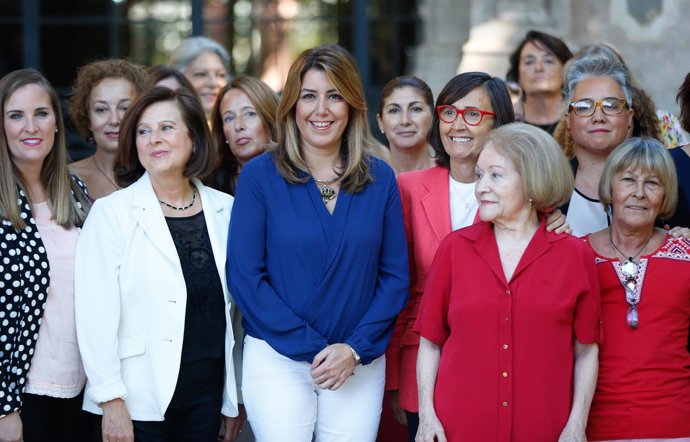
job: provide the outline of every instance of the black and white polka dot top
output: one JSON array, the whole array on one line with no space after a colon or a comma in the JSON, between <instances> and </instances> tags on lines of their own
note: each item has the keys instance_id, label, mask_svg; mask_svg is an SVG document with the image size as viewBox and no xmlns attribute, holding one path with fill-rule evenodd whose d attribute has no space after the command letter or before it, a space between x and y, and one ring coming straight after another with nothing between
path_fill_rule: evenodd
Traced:
<instances>
[{"instance_id":1,"label":"black and white polka dot top","mask_svg":"<svg viewBox=\"0 0 690 442\"><path fill-rule=\"evenodd\" d=\"M20 230L13 227L9 220L0 219L0 418L21 409L21 396L33 355L50 283L48 256L31 211L30 203L23 190L19 188L18 206L27 227ZM76 178L72 177L80 188L86 193L85 185Z\"/></svg>"}]
</instances>

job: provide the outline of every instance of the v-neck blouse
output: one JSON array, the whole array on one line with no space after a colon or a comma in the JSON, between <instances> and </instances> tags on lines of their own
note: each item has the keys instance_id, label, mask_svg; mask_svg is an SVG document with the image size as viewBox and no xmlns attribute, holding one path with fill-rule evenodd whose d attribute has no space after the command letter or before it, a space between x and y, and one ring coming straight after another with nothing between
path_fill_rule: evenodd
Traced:
<instances>
[{"instance_id":1,"label":"v-neck blouse","mask_svg":"<svg viewBox=\"0 0 690 442\"><path fill-rule=\"evenodd\" d=\"M243 314L243 325L250 336L267 341L277 352L294 360L311 362L316 354L329 344L345 342L354 347L366 364L385 352L395 318L406 302L408 285L407 249L399 194L392 169L379 159L371 159L371 173L374 179L360 193L352 194L341 189L332 214L326 208L312 178L306 183L289 183L278 173L271 152L249 161L240 174L231 220L228 247L227 276L231 292Z\"/></svg>"},{"instance_id":2,"label":"v-neck blouse","mask_svg":"<svg viewBox=\"0 0 690 442\"><path fill-rule=\"evenodd\" d=\"M428 278L416 327L422 336L440 346L441 352L434 396L435 408L449 441L462 440L496 442L544 442L557 440L569 417L573 398L574 338L586 345L600 340L600 298L593 253L584 242L570 235L546 232L543 221L522 256L510 280L506 281L491 223L481 222L449 234L440 244Z\"/></svg>"}]
</instances>

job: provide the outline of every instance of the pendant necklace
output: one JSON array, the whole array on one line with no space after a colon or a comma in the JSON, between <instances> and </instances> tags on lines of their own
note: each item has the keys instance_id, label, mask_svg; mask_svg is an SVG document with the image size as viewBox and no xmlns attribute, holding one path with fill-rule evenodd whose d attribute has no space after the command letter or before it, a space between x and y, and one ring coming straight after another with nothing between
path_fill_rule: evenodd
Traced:
<instances>
[{"instance_id":1,"label":"pendant necklace","mask_svg":"<svg viewBox=\"0 0 690 442\"><path fill-rule=\"evenodd\" d=\"M159 199L159 203L164 205L174 210L179 211L183 211L188 209L194 206L197 194L197 190L196 187L192 187L193 193L191 202L187 205L182 207L178 207L168 203Z\"/></svg>"},{"instance_id":2,"label":"pendant necklace","mask_svg":"<svg viewBox=\"0 0 690 442\"><path fill-rule=\"evenodd\" d=\"M654 234L654 230L647 240L634 256L629 256L625 261L621 261L620 271L626 281L621 281L625 291L625 297L628 307L626 314L627 322L632 329L637 329L639 322L639 313L637 307L641 297L641 289L637 290L640 265L635 261L641 254L650 242ZM625 260L625 255L615 244L612 239L612 228L609 228L609 241L614 250L620 254Z\"/></svg>"},{"instance_id":3,"label":"pendant necklace","mask_svg":"<svg viewBox=\"0 0 690 442\"><path fill-rule=\"evenodd\" d=\"M120 187L114 182L110 178L101 168L98 164L95 159L95 155L94 154L91 158L93 163L96 168L106 179L109 182L113 185L115 189L120 189Z\"/></svg>"},{"instance_id":4,"label":"pendant necklace","mask_svg":"<svg viewBox=\"0 0 690 442\"><path fill-rule=\"evenodd\" d=\"M333 178L326 180L320 180L312 176L317 185L317 188L325 205L336 196L336 190L329 185L332 184L342 177L337 175Z\"/></svg>"}]
</instances>

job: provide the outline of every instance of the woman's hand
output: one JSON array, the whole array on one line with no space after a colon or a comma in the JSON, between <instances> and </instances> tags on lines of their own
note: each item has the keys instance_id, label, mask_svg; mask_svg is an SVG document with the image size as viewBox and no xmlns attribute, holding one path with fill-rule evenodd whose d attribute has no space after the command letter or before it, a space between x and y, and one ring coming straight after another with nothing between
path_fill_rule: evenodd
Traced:
<instances>
[{"instance_id":1,"label":"woman's hand","mask_svg":"<svg viewBox=\"0 0 690 442\"><path fill-rule=\"evenodd\" d=\"M390 390L388 393L390 401L390 405L392 410L393 415L396 421L402 425L407 426L407 416L404 409L400 406L399 399L399 390Z\"/></svg>"},{"instance_id":2,"label":"woman's hand","mask_svg":"<svg viewBox=\"0 0 690 442\"><path fill-rule=\"evenodd\" d=\"M342 343L329 345L316 355L311 366L311 375L315 383L319 388L324 389L336 390L342 386L347 379L354 374L355 362L350 346Z\"/></svg>"},{"instance_id":3,"label":"woman's hand","mask_svg":"<svg viewBox=\"0 0 690 442\"><path fill-rule=\"evenodd\" d=\"M572 230L569 225L566 221L565 215L558 209L557 209L547 214L546 223L546 230L550 232L554 231L559 234L563 233L567 233L571 234Z\"/></svg>"},{"instance_id":4,"label":"woman's hand","mask_svg":"<svg viewBox=\"0 0 690 442\"><path fill-rule=\"evenodd\" d=\"M434 410L424 411L420 410L420 418L418 430L415 438L415 442L447 442L444 430Z\"/></svg>"},{"instance_id":5,"label":"woman's hand","mask_svg":"<svg viewBox=\"0 0 690 442\"><path fill-rule=\"evenodd\" d=\"M19 442L23 440L23 428L21 418L18 412L16 411L0 418L0 442Z\"/></svg>"},{"instance_id":6,"label":"woman's hand","mask_svg":"<svg viewBox=\"0 0 690 442\"><path fill-rule=\"evenodd\" d=\"M233 441L238 438L247 419L246 409L243 404L239 404L239 414L235 417L231 417L223 416L225 423L225 431L224 436L222 440L224 442L229 442Z\"/></svg>"},{"instance_id":7,"label":"woman's hand","mask_svg":"<svg viewBox=\"0 0 690 442\"><path fill-rule=\"evenodd\" d=\"M668 235L674 238L677 238L690 239L690 229L686 227L677 226L669 230L668 231ZM670 226L665 226L665 228L669 227Z\"/></svg>"},{"instance_id":8,"label":"woman's hand","mask_svg":"<svg viewBox=\"0 0 690 442\"><path fill-rule=\"evenodd\" d=\"M133 427L132 421L125 404L124 400L120 399L116 399L100 404L103 411L102 430L102 436L103 442L134 442Z\"/></svg>"},{"instance_id":9,"label":"woman's hand","mask_svg":"<svg viewBox=\"0 0 690 442\"><path fill-rule=\"evenodd\" d=\"M577 427L568 423L561 433L558 442L587 442L585 433L584 428Z\"/></svg>"}]
</instances>

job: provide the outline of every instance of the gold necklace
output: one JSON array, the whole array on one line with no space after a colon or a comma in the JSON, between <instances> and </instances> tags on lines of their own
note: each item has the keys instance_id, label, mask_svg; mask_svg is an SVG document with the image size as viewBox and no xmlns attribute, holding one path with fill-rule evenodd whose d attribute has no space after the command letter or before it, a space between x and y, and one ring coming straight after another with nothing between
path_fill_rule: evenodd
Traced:
<instances>
[{"instance_id":1,"label":"gold necklace","mask_svg":"<svg viewBox=\"0 0 690 442\"><path fill-rule=\"evenodd\" d=\"M325 180L319 180L312 176L317 185L317 189L318 189L323 202L326 204L335 197L337 193L335 189L329 185L332 184L342 177L337 175L333 178Z\"/></svg>"},{"instance_id":2,"label":"gold necklace","mask_svg":"<svg viewBox=\"0 0 690 442\"><path fill-rule=\"evenodd\" d=\"M109 182L113 185L115 189L119 189L120 187L112 180L110 178L99 166L95 159L95 155L94 154L91 158L94 165L97 169L106 179Z\"/></svg>"}]
</instances>

